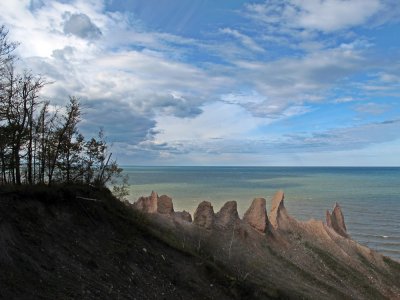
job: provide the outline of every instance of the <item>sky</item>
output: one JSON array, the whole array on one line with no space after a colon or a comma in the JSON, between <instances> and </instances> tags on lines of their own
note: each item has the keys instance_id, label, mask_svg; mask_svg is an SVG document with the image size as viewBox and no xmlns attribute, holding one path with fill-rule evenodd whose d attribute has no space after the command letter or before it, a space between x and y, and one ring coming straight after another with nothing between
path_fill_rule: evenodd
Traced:
<instances>
[{"instance_id":1,"label":"sky","mask_svg":"<svg viewBox=\"0 0 400 300\"><path fill-rule=\"evenodd\" d=\"M55 106L66 104L70 95L80 98L84 112L79 129L86 135L95 135L101 126L104 130L115 157L122 165L179 165L318 166L400 166L400 0L271 0L265 1L221 0L14 0L0 2L0 24L7 26L11 40L21 42L17 50L21 66L44 76L50 83L42 90L42 97L51 101Z\"/></svg>"}]
</instances>

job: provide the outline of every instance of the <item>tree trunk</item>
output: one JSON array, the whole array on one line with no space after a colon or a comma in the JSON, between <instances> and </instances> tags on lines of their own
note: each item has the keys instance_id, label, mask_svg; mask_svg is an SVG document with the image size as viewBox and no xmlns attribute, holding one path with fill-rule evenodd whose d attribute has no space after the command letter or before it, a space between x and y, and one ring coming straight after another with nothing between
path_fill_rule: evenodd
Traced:
<instances>
[{"instance_id":1,"label":"tree trunk","mask_svg":"<svg viewBox=\"0 0 400 300\"><path fill-rule=\"evenodd\" d=\"M2 151L1 156L1 160L2 168L1 172L2 176L1 174L2 182L3 184L7 183L6 170L6 164L5 155L5 151Z\"/></svg>"},{"instance_id":2,"label":"tree trunk","mask_svg":"<svg viewBox=\"0 0 400 300\"><path fill-rule=\"evenodd\" d=\"M32 175L33 164L32 162L33 158L32 151L33 151L32 146L33 143L32 142L33 137L32 136L32 122L30 122L29 127L28 147L28 151L27 156L28 156L27 165L27 174L28 184L32 185L33 184Z\"/></svg>"},{"instance_id":3,"label":"tree trunk","mask_svg":"<svg viewBox=\"0 0 400 300\"><path fill-rule=\"evenodd\" d=\"M20 158L19 153L20 145L17 144L15 147L13 152L14 152L15 171L15 182L17 185L21 185L21 180L20 163Z\"/></svg>"},{"instance_id":4,"label":"tree trunk","mask_svg":"<svg viewBox=\"0 0 400 300\"><path fill-rule=\"evenodd\" d=\"M66 160L66 167L67 183L71 182L70 181L70 166L71 168L70 163L70 149L67 149Z\"/></svg>"}]
</instances>

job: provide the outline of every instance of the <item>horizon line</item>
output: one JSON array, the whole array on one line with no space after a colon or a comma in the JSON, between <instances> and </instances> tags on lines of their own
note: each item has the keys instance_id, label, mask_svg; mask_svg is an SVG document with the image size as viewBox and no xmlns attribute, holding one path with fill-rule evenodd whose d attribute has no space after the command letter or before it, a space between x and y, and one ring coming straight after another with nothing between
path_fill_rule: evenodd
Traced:
<instances>
[{"instance_id":1,"label":"horizon line","mask_svg":"<svg viewBox=\"0 0 400 300\"><path fill-rule=\"evenodd\" d=\"M332 165L334 166L326 165L307 165L303 166L285 165L265 165L261 166L249 165L142 165L124 164L120 164L121 167L241 167L264 168L318 168L400 168L400 165L391 166L383 165L364 166L356 165Z\"/></svg>"}]
</instances>

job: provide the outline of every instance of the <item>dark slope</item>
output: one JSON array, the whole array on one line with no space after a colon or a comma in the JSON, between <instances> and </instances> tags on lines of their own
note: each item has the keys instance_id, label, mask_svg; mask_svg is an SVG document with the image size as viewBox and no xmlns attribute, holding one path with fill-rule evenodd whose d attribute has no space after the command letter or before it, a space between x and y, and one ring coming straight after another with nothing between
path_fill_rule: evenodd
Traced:
<instances>
[{"instance_id":1,"label":"dark slope","mask_svg":"<svg viewBox=\"0 0 400 300\"><path fill-rule=\"evenodd\" d=\"M41 187L0 190L0 299L241 299L270 298L266 295L257 294L257 288L249 283L239 282L222 268L194 254L179 250L155 237L146 227L146 217L133 211L112 197L108 190L102 190L76 186L72 187ZM97 199L101 201L86 200L78 197Z\"/></svg>"}]
</instances>

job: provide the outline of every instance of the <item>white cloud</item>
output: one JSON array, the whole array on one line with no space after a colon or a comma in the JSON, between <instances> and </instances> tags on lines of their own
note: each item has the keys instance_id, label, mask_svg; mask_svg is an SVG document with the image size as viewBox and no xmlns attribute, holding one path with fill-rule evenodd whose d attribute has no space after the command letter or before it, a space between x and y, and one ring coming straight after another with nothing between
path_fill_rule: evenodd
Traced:
<instances>
[{"instance_id":1,"label":"white cloud","mask_svg":"<svg viewBox=\"0 0 400 300\"><path fill-rule=\"evenodd\" d=\"M343 79L357 73L370 67L369 63L363 55L363 49L358 46L344 44L335 48L318 50L301 57L284 57L274 61L266 62L252 61L252 62L241 60L236 61L236 66L240 71L237 76L242 84L246 84L254 87L256 93L263 96L262 101L244 104L253 114L257 116L272 117L276 118L291 106L297 106L302 107L306 103L317 103L325 100L328 92Z\"/></svg>"},{"instance_id":2,"label":"white cloud","mask_svg":"<svg viewBox=\"0 0 400 300\"><path fill-rule=\"evenodd\" d=\"M370 73L367 80L360 84L359 83L359 88L364 91L367 96L376 98L380 98L389 97L398 98L400 94L400 80L399 63L396 62L396 58L395 60L390 59L384 64L380 64L381 70L378 72Z\"/></svg>"},{"instance_id":3,"label":"white cloud","mask_svg":"<svg viewBox=\"0 0 400 300\"><path fill-rule=\"evenodd\" d=\"M89 114L83 116L82 128L88 134L96 132L99 126L103 126L115 142L136 145L152 139L154 134L155 116L175 116L179 118L191 118L201 113L201 106L212 99L214 91L224 87L232 80L227 77L214 75L206 70L180 61L170 53L177 52L171 44L191 44L192 40L157 32L143 32L132 26L127 19L119 13L104 13L102 2L77 0L70 3L47 1L30 6L30 1L8 1L0 3L1 16L0 21L9 27L11 39L20 41L21 45L18 50L26 67L32 68L34 72L44 74L48 80L54 82L43 89L43 96L59 106L66 102L70 94L80 97ZM70 18L78 18L78 23ZM134 37L125 41L128 36Z\"/></svg>"},{"instance_id":4,"label":"white cloud","mask_svg":"<svg viewBox=\"0 0 400 300\"><path fill-rule=\"evenodd\" d=\"M367 20L383 8L379 0L285 0L283 1L277 0L268 1L263 4L250 4L246 6L250 17L254 18L268 25L284 31L295 29L314 30L324 32L331 32L348 28L354 26L365 24Z\"/></svg>"},{"instance_id":5,"label":"white cloud","mask_svg":"<svg viewBox=\"0 0 400 300\"><path fill-rule=\"evenodd\" d=\"M189 152L194 154L207 152L215 156L219 156L223 157L229 154L244 154L257 156L263 154L277 156L286 154L286 158L293 154L301 155L305 156L309 153L332 153L332 151L351 151L382 144L390 145L398 139L398 132L400 129L400 120L394 120L375 123L369 123L357 126L334 129L322 131L303 133L296 133L279 136L272 134L266 134L254 131L253 124L249 123L244 117L239 124L244 124L242 131L233 126L233 130L230 135L224 135L225 138L212 138L222 134L219 130L220 126L231 123L234 119L228 116L228 120L226 120L219 126L213 126L216 130L214 136L210 130L207 135L194 131L191 136L189 130L183 130L181 135L177 135L178 125L176 124L171 125L170 129L174 129L156 136L158 143L164 143L168 140L169 145L174 145L180 149L181 153ZM168 136L165 141L161 138ZM211 122L210 127L216 124Z\"/></svg>"},{"instance_id":6,"label":"white cloud","mask_svg":"<svg viewBox=\"0 0 400 300\"><path fill-rule=\"evenodd\" d=\"M258 52L264 52L265 50L260 46L250 37L242 33L241 33L237 30L229 28L222 28L224 29L220 29L220 32L234 37L240 41L243 45L253 51Z\"/></svg>"},{"instance_id":7,"label":"white cloud","mask_svg":"<svg viewBox=\"0 0 400 300\"><path fill-rule=\"evenodd\" d=\"M372 102L368 102L368 103L361 104L356 106L355 109L357 111L361 113L371 114L376 115L382 114L390 109L390 106L389 106L385 104L380 104Z\"/></svg>"},{"instance_id":8,"label":"white cloud","mask_svg":"<svg viewBox=\"0 0 400 300\"><path fill-rule=\"evenodd\" d=\"M35 67L35 71L46 75L57 82L47 88L48 96L54 97L62 89L75 93L79 96L97 99L123 98L132 104L139 104L139 109L150 110L150 106L158 107L157 101L162 101L161 106L167 105L166 100L172 106L180 106L184 105L196 107L209 100L211 91L225 85L230 80L221 76L215 76L202 69L192 65L180 62L169 56L169 43L192 43L192 41L168 34L147 32L141 32L130 26L129 21L118 13L103 13L101 1L75 1L69 4L49 1L32 12L29 8L29 1L3 2L0 7L3 12L0 21L5 22L11 29L11 38L22 42L19 50L24 59ZM99 41L92 42L81 38L100 37L99 32L103 32ZM83 22L71 24L67 23L74 16ZM130 45L137 46L139 40L141 49L126 47ZM134 37L125 41L126 36ZM21 38L29 35L29 39ZM179 94L180 98L172 96Z\"/></svg>"},{"instance_id":9,"label":"white cloud","mask_svg":"<svg viewBox=\"0 0 400 300\"><path fill-rule=\"evenodd\" d=\"M242 101L241 105L257 116L271 118L287 115L290 107L294 105L299 113L305 113L304 103L322 100L325 92L339 80L361 67L364 62L358 44L343 44L333 49L319 49L302 57L291 57L265 62L232 59L235 67L210 66L207 70L182 62L172 54L178 48L170 43L189 45L197 44L194 40L157 32L145 32L133 27L128 18L118 13L103 13L101 4L88 3L83 1L76 1L71 4L50 2L46 5L32 12L27 8L28 2L19 8L21 12L13 22L24 25L25 19L34 26L27 31L33 36L32 43L40 46L21 49L25 56L39 56L35 64L39 72L52 75L56 83L46 89L51 97L72 91L79 96L89 95L95 99L122 99L138 112L151 116L155 113L170 114L182 117L195 115L200 113L199 107L208 101L218 100L218 94L228 91L233 95L240 94L241 84L245 83L258 96L246 95L247 99L231 98L228 102ZM83 40L79 36L64 34L65 14L81 16L83 13L88 19L83 29L97 29L102 32L100 39L95 42ZM257 50L259 46L249 37L234 29L224 28L222 32L233 36L250 48ZM16 36L26 34L26 30L16 28ZM237 84L239 91L232 90ZM141 45L140 49L129 47ZM178 98L173 94L180 94Z\"/></svg>"},{"instance_id":10,"label":"white cloud","mask_svg":"<svg viewBox=\"0 0 400 300\"><path fill-rule=\"evenodd\" d=\"M357 100L350 96L344 96L346 97L341 97L334 100L333 102L336 103L346 103L355 101Z\"/></svg>"},{"instance_id":11,"label":"white cloud","mask_svg":"<svg viewBox=\"0 0 400 300\"><path fill-rule=\"evenodd\" d=\"M317 0L312 1L297 1L294 3L300 11L297 22L298 26L303 28L319 30L329 32L338 30L365 23L368 18L379 11L381 7L379 0L351 0L353 1L345 0L327 0L323 1Z\"/></svg>"},{"instance_id":12,"label":"white cloud","mask_svg":"<svg viewBox=\"0 0 400 300\"><path fill-rule=\"evenodd\" d=\"M253 90L248 92L232 93L233 92L226 94L220 96L221 100L227 103L234 104L242 105L255 104L260 104L266 100L265 97Z\"/></svg>"},{"instance_id":13,"label":"white cloud","mask_svg":"<svg viewBox=\"0 0 400 300\"><path fill-rule=\"evenodd\" d=\"M202 107L203 113L193 118L187 118L183 119L172 116L157 118L157 124L156 131L159 131L155 139L160 143L173 141L177 142L182 141L197 141L201 143L214 139L224 139L245 137L261 123L265 123L268 121L255 118L248 112L240 106L233 104L229 104L221 102L217 102L206 105Z\"/></svg>"},{"instance_id":14,"label":"white cloud","mask_svg":"<svg viewBox=\"0 0 400 300\"><path fill-rule=\"evenodd\" d=\"M44 96L61 105L70 93L81 98L89 112L83 123L83 129L89 133L103 124L121 155L134 155L154 161L161 157L172 162L178 157L194 160L192 153L201 161L222 159L227 163L236 157L261 156L266 153L305 151L312 148L327 151L336 147L341 151L345 144L352 139L359 141L360 145L369 145L374 139L359 140L357 134L363 135L365 131L378 132L374 137L378 142L382 142L377 128L390 128L384 126L372 125L357 129L287 136L283 139L269 134L266 140L263 130L271 124L314 111L314 104L332 99L332 90L343 81L352 83L351 76L373 69L375 76L367 84L351 85L356 89L370 92L398 90L399 80L398 65L388 62L378 64L367 56L367 51L372 45L365 39L346 31L346 38L338 41L334 38L320 39L321 35L334 36L335 32L366 24L388 7L377 0L269 1L262 4L246 5L247 13L252 12L252 18L262 22L262 26L252 23L238 29L230 24L218 24L213 33L207 33L205 39L180 36L164 32L153 32L140 25L140 21L127 13L104 11L104 1L34 1L23 0L19 1L1 1L0 6L0 22L9 26L11 38L22 42L18 50L27 66L56 82L44 88ZM350 93L347 97L339 95L336 104L362 99ZM353 108L370 113L380 108L367 104ZM275 54L263 49L268 43L277 44L281 47ZM227 40L220 41L221 34L231 37ZM393 138L391 128L387 137ZM349 142L350 147L356 147L354 143Z\"/></svg>"},{"instance_id":15,"label":"white cloud","mask_svg":"<svg viewBox=\"0 0 400 300\"><path fill-rule=\"evenodd\" d=\"M382 72L378 74L379 76L380 81L386 83L391 83L400 84L400 75L386 72Z\"/></svg>"}]
</instances>

